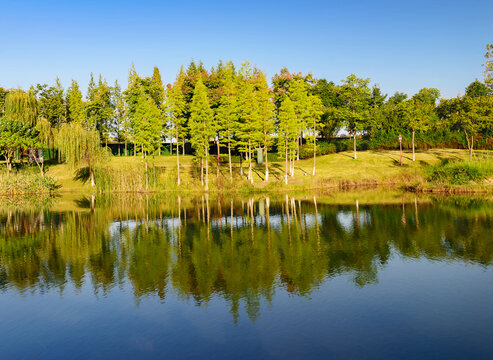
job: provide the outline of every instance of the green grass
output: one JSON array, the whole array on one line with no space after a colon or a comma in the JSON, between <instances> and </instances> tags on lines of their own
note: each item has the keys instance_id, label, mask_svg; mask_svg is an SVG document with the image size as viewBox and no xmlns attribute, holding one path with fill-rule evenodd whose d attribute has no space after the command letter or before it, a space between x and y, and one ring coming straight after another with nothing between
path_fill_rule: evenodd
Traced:
<instances>
[{"instance_id":1,"label":"green grass","mask_svg":"<svg viewBox=\"0 0 493 360\"><path fill-rule=\"evenodd\" d=\"M295 190L337 187L341 185L384 184L397 185L413 183L424 183L429 177L431 169L436 169L446 162L453 163L467 158L467 151L451 149L435 149L416 153L416 162L411 162L411 152L405 151L403 157L403 166L399 166L399 151L361 151L357 153L358 157L355 161L351 151L336 153L317 157L316 168L316 176L312 176L313 158L297 161L295 165L295 177L289 177L288 188L283 184L284 166L282 159L269 155L270 181L264 182L264 166L253 163L254 185L245 180L248 169L248 161L243 161L244 176L240 176L240 165L237 158L233 163L234 183L230 184L227 158L223 158L220 164L220 176L216 177L216 161L210 161L210 189L245 193L261 191ZM97 181L104 185L103 190L132 191L145 191L145 180L143 160L140 156L112 157L97 173ZM176 183L176 156L163 155L148 158L149 167L155 166L150 189L155 191L178 190ZM65 164L47 166L47 175L57 180L62 192L94 192L90 184L75 179L75 172ZM181 191L202 191L200 184L200 165L192 155L180 156L180 170L182 181ZM476 156L481 158L483 162L491 165L493 156L491 152L477 151ZM481 178L487 182L488 174Z\"/></svg>"}]
</instances>

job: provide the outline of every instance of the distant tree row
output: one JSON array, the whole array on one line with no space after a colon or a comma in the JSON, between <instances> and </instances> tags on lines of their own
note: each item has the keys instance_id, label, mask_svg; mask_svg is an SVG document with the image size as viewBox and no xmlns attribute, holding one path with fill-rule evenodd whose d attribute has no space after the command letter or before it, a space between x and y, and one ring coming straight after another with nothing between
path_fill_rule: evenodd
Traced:
<instances>
[{"instance_id":1,"label":"distant tree row","mask_svg":"<svg viewBox=\"0 0 493 360\"><path fill-rule=\"evenodd\" d=\"M358 141L365 143L368 148L393 148L400 133L409 141L415 158L416 137L433 145L444 145L449 139L464 139L471 155L476 141L491 138L493 129L493 45L487 45L484 82L474 81L466 88L465 95L450 99L440 99L440 90L432 88L424 88L410 98L404 93L397 92L388 98L377 85L370 86L370 79L359 78L352 73L339 84L322 79L315 79L311 74L291 73L285 68L273 77L271 87L262 71L246 62L238 68L231 62L221 62L207 71L201 63L191 62L186 69L182 67L173 83L164 86L157 66L150 77L140 76L132 65L129 72L127 89L123 90L117 82L110 86L101 75L95 80L92 74L85 97L75 79L66 91L57 79L54 86L40 85L32 86L28 91L0 89L0 149L6 160L9 171L16 151L38 147L58 151L59 161L65 161L76 167L84 163L89 167L93 184L95 166L104 153L110 139L118 141L118 155L124 143L124 154L128 156L128 144L132 143L133 155L141 154L147 174L148 155L161 154L163 143L169 143L169 151L176 154L177 170L177 184L181 185L180 158L189 142L200 162L202 185L208 190L210 154L215 143L217 170L219 175L220 148L227 149L229 180L233 182L232 153L240 154L240 162L246 161L248 165L246 178L253 183L252 163L256 153L261 152L264 164L265 182L269 180L268 150L276 150L285 163L285 183L294 173L294 165L303 151L313 157L313 176L316 170L317 140L329 140L338 135L350 135L355 160L357 156ZM240 167L243 176L243 163Z\"/></svg>"}]
</instances>

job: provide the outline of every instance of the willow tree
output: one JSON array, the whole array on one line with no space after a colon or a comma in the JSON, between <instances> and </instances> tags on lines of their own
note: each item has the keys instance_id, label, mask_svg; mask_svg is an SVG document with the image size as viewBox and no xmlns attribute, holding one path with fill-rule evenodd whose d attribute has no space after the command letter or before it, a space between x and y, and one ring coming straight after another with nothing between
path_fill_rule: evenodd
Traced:
<instances>
[{"instance_id":1,"label":"willow tree","mask_svg":"<svg viewBox=\"0 0 493 360\"><path fill-rule=\"evenodd\" d=\"M29 126L34 126L36 123L38 109L36 99L32 92L26 92L22 90L12 90L7 93L5 100L4 109L5 115L9 120L18 121Z\"/></svg>"},{"instance_id":2,"label":"willow tree","mask_svg":"<svg viewBox=\"0 0 493 360\"><path fill-rule=\"evenodd\" d=\"M84 165L88 168L91 186L95 186L95 169L96 165L104 160L107 153L100 145L100 138L99 133L95 130L86 130L81 123L69 123L61 126L56 135L56 145L64 161L73 169L77 169Z\"/></svg>"},{"instance_id":3,"label":"willow tree","mask_svg":"<svg viewBox=\"0 0 493 360\"><path fill-rule=\"evenodd\" d=\"M209 190L208 180L209 180L208 164L209 160L209 142L211 138L215 136L216 132L214 127L213 118L213 114L208 97L207 90L201 78L200 77L196 84L190 110L191 114L189 123L191 140L192 145L196 152L196 156L201 159L201 182L204 186L204 161L205 163L205 191Z\"/></svg>"}]
</instances>

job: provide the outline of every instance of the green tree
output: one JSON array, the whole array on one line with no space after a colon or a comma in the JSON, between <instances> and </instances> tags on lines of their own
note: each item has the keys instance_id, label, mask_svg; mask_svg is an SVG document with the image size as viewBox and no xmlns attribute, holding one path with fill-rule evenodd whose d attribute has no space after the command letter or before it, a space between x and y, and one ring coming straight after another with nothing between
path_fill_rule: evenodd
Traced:
<instances>
[{"instance_id":1,"label":"green tree","mask_svg":"<svg viewBox=\"0 0 493 360\"><path fill-rule=\"evenodd\" d=\"M104 162L107 156L107 152L100 147L100 135L96 130L92 129L88 130L81 124L73 122L74 123L62 124L56 136L56 142L58 150L66 163L75 170L85 164L89 172L91 186L95 186L95 168L97 164Z\"/></svg>"},{"instance_id":2,"label":"green tree","mask_svg":"<svg viewBox=\"0 0 493 360\"><path fill-rule=\"evenodd\" d=\"M324 112L324 109L321 98L316 95L309 95L308 98L308 117L311 121L307 128L308 134L307 139L313 141L313 166L312 175L315 176L316 172L316 157L317 149L316 147L317 137L323 126L323 124L321 121L321 117Z\"/></svg>"},{"instance_id":3,"label":"green tree","mask_svg":"<svg viewBox=\"0 0 493 360\"><path fill-rule=\"evenodd\" d=\"M256 90L255 95L255 101L257 104L257 117L255 126L259 128L258 136L261 136L256 141L256 143L261 144L263 148L264 156L265 174L264 181L269 181L268 151L272 144L272 136L275 131L275 109L273 101L273 93L269 88L266 79L265 74L260 71L255 80L255 86Z\"/></svg>"},{"instance_id":4,"label":"green tree","mask_svg":"<svg viewBox=\"0 0 493 360\"><path fill-rule=\"evenodd\" d=\"M486 46L485 61L484 66L485 70L484 74L484 81L487 86L493 91L493 44L487 44Z\"/></svg>"},{"instance_id":5,"label":"green tree","mask_svg":"<svg viewBox=\"0 0 493 360\"><path fill-rule=\"evenodd\" d=\"M219 126L219 132L221 137L226 141L228 152L228 160L230 180L231 184L233 181L233 174L232 167L231 150L233 142L233 138L237 127L238 113L238 87L236 79L236 75L234 67L232 63L228 63L224 71L223 83L219 106L216 112L216 119Z\"/></svg>"},{"instance_id":6,"label":"green tree","mask_svg":"<svg viewBox=\"0 0 493 360\"><path fill-rule=\"evenodd\" d=\"M465 91L465 95L468 96L473 97L488 96L490 93L490 89L483 83L476 79L475 81L468 85Z\"/></svg>"},{"instance_id":7,"label":"green tree","mask_svg":"<svg viewBox=\"0 0 493 360\"><path fill-rule=\"evenodd\" d=\"M0 119L0 153L5 157L8 174L12 169L12 162L15 152L19 150L34 148L38 146L38 131L29 124L27 124L19 120L12 120L8 118Z\"/></svg>"},{"instance_id":8,"label":"green tree","mask_svg":"<svg viewBox=\"0 0 493 360\"><path fill-rule=\"evenodd\" d=\"M111 88L100 74L97 85L96 86L92 73L88 89L86 110L87 114L88 129L94 129L99 132L101 140L105 141L107 145L109 135L111 131L111 124L114 114L114 105L112 102L112 92Z\"/></svg>"},{"instance_id":9,"label":"green tree","mask_svg":"<svg viewBox=\"0 0 493 360\"><path fill-rule=\"evenodd\" d=\"M142 150L142 154L144 161L146 180L146 190L148 187L148 165L147 158L148 154L154 154L158 149L160 142L160 134L162 127L162 115L157 105L153 99L149 98L142 94L139 99L135 112L133 125L135 144Z\"/></svg>"},{"instance_id":10,"label":"green tree","mask_svg":"<svg viewBox=\"0 0 493 360\"><path fill-rule=\"evenodd\" d=\"M19 90L10 90L6 95L4 108L5 116L10 120L14 121L18 121L22 123L27 125L34 126L36 123L38 112L38 108L36 99L32 91L26 92Z\"/></svg>"},{"instance_id":11,"label":"green tree","mask_svg":"<svg viewBox=\"0 0 493 360\"><path fill-rule=\"evenodd\" d=\"M213 114L208 97L207 90L201 78L200 77L195 86L194 93L190 110L190 119L189 124L191 140L192 145L196 152L196 156L201 159L201 181L204 186L203 172L204 174L204 161L205 163L205 191L209 191L209 169L208 165L209 161L209 141L215 134L215 130L213 120Z\"/></svg>"},{"instance_id":12,"label":"green tree","mask_svg":"<svg viewBox=\"0 0 493 360\"><path fill-rule=\"evenodd\" d=\"M111 101L114 106L114 118L112 123L111 130L116 136L116 139L118 143L118 154L120 157L121 149L120 144L123 139L125 139L125 144L126 146L125 128L127 113L127 109L119 83L115 80L115 84L111 90L112 92L112 99ZM125 145L125 154L126 156L127 149Z\"/></svg>"},{"instance_id":13,"label":"green tree","mask_svg":"<svg viewBox=\"0 0 493 360\"><path fill-rule=\"evenodd\" d=\"M180 137L181 138L185 136L183 134L186 130L184 126L185 122L185 115L186 105L185 98L182 91L184 78L183 68L179 73L174 84L168 87L166 94L166 104L168 119L171 130L175 133L170 135L170 148L172 151L172 138L175 137L177 144L176 152L177 170L177 184L181 185L180 170L180 163L178 146Z\"/></svg>"},{"instance_id":14,"label":"green tree","mask_svg":"<svg viewBox=\"0 0 493 360\"><path fill-rule=\"evenodd\" d=\"M415 162L415 135L416 131L424 131L428 130L432 122L432 120L435 115L435 107L434 103L419 101L413 97L412 99L402 102L397 105L398 111L401 118L403 120L404 126L411 130L412 136L412 161Z\"/></svg>"},{"instance_id":15,"label":"green tree","mask_svg":"<svg viewBox=\"0 0 493 360\"><path fill-rule=\"evenodd\" d=\"M353 138L354 159L357 159L356 148L356 139L357 133L363 130L369 114L369 102L371 93L368 85L370 81L369 79L363 79L356 77L353 73L344 80L341 86L341 97L344 105L336 110L339 116L344 122L346 129Z\"/></svg>"},{"instance_id":16,"label":"green tree","mask_svg":"<svg viewBox=\"0 0 493 360\"><path fill-rule=\"evenodd\" d=\"M285 97L279 109L278 120L278 152L285 160L285 184L288 185L288 161L294 160L294 156L296 151L296 141L298 133L297 124L297 117L295 107L293 103L289 97Z\"/></svg>"},{"instance_id":17,"label":"green tree","mask_svg":"<svg viewBox=\"0 0 493 360\"><path fill-rule=\"evenodd\" d=\"M48 120L53 128L58 129L62 124L66 122L67 117L65 100L64 95L64 90L58 78L57 77L55 86L49 86L46 84L43 85L37 84L33 91L37 98L38 108L38 116Z\"/></svg>"},{"instance_id":18,"label":"green tree","mask_svg":"<svg viewBox=\"0 0 493 360\"><path fill-rule=\"evenodd\" d=\"M68 122L75 122L80 124L86 126L85 104L82 97L82 94L79 88L77 81L73 80L71 86L68 88L66 97L67 117Z\"/></svg>"}]
</instances>

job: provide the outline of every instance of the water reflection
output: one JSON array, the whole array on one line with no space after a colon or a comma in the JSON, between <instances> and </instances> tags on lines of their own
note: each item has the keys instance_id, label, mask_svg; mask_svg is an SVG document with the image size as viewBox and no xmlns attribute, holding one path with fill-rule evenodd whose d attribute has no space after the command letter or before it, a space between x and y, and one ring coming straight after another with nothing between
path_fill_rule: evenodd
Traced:
<instances>
[{"instance_id":1,"label":"water reflection","mask_svg":"<svg viewBox=\"0 0 493 360\"><path fill-rule=\"evenodd\" d=\"M307 296L328 278L346 274L359 287L377 283L379 270L395 255L415 260L425 258L440 261L456 261L491 265L493 257L493 243L491 235L493 208L490 203L461 198L423 203L416 198L403 198L401 204L372 206L363 205L357 200L351 205L326 205L323 198L268 197L235 199L205 196L195 198L125 197L77 199L71 210L23 209L5 209L0 212L0 289L4 291L8 289L21 293L40 292L55 288L62 294L68 283L78 289L89 283L95 294L104 296L114 287L129 284L137 300L150 296L165 300L169 291L174 291L181 299L194 301L197 305L207 304L215 295L227 301L232 316L237 320L240 306L244 306L252 321L259 317L260 301L272 301L275 291L280 289L297 296Z\"/></svg>"}]
</instances>

